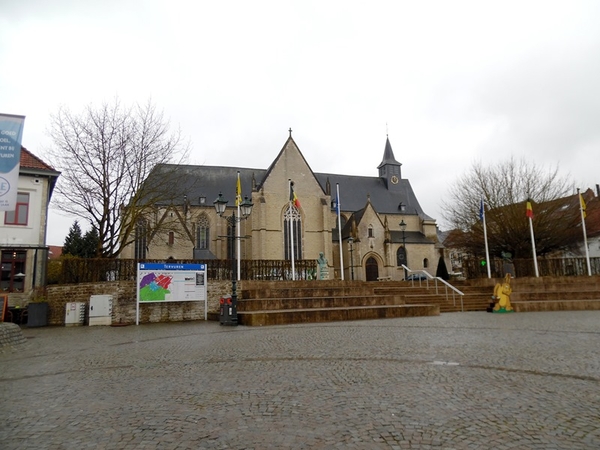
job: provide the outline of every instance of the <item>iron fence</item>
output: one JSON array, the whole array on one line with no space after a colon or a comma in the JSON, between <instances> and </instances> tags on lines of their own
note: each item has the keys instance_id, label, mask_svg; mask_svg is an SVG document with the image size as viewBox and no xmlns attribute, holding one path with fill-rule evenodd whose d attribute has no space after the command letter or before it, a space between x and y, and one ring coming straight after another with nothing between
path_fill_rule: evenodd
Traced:
<instances>
[{"instance_id":1,"label":"iron fence","mask_svg":"<svg viewBox=\"0 0 600 450\"><path fill-rule=\"evenodd\" d=\"M68 258L52 262L60 267L55 267L53 271L54 275L49 280L49 284L65 284L89 282L135 280L138 262L159 263L197 264L202 262L195 260L153 260L115 259ZM240 260L240 279L245 280L292 280L292 268L291 261L275 260ZM232 278L235 261L229 260L209 260L205 262L207 269L207 278L215 280L231 280ZM295 280L307 280L316 279L317 273L317 260L299 260L294 262Z\"/></svg>"},{"instance_id":2,"label":"iron fence","mask_svg":"<svg viewBox=\"0 0 600 450\"><path fill-rule=\"evenodd\" d=\"M584 276L588 275L586 258L582 257L574 258L537 258L538 270L540 276ZM512 272L517 277L535 277L535 269L533 259L515 259L510 262L499 258L489 261L491 274L492 278L502 278L507 273ZM463 274L468 278L480 278L487 277L487 267L481 264L479 260L471 259L463 261ZM590 258L590 267L592 275L596 275L600 274L600 258Z\"/></svg>"}]
</instances>

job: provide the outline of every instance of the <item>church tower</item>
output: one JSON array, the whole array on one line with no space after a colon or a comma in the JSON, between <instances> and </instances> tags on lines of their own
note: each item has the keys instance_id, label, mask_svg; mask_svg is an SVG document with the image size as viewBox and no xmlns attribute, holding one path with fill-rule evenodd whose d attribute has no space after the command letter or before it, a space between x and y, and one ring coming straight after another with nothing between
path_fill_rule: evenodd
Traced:
<instances>
[{"instance_id":1,"label":"church tower","mask_svg":"<svg viewBox=\"0 0 600 450\"><path fill-rule=\"evenodd\" d=\"M396 160L388 137L386 135L386 143L382 161L378 167L379 173L379 177L384 180L385 183L388 190L399 190L400 187L399 182L401 178L401 164Z\"/></svg>"}]
</instances>

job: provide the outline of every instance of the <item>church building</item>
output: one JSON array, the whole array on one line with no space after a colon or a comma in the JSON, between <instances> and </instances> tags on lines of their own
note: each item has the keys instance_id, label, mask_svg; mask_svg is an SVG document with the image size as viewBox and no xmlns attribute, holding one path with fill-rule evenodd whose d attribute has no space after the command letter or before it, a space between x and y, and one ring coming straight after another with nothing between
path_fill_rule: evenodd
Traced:
<instances>
[{"instance_id":1,"label":"church building","mask_svg":"<svg viewBox=\"0 0 600 450\"><path fill-rule=\"evenodd\" d=\"M435 220L424 213L408 180L402 177L401 164L395 158L390 141L386 138L382 160L377 169L377 176L360 176L313 172L289 131L289 137L267 170L236 167L177 165L159 165L150 175L147 182L167 177L173 181L174 198L157 205L156 213L152 220L156 223L169 220L172 226L146 235L140 231L138 239L123 252L122 257L145 259L191 259L209 263L211 259L229 259L232 255L231 224L216 213L214 202L220 195L229 201L225 215L231 215L236 209L237 181L239 176L242 197L253 203L252 214L236 223L241 238L239 248L241 259L264 260L301 260L317 260L322 253L327 261L329 279L341 279L350 280L400 280L404 278L403 264L412 270L425 270L435 276L439 255ZM337 198L338 187L340 193L339 220Z\"/></svg>"}]
</instances>

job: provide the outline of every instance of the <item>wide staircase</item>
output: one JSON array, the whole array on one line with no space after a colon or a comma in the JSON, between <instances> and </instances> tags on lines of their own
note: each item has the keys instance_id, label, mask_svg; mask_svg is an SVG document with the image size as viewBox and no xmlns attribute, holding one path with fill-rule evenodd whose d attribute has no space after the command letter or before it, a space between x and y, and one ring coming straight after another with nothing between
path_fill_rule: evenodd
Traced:
<instances>
[{"instance_id":1,"label":"wide staircase","mask_svg":"<svg viewBox=\"0 0 600 450\"><path fill-rule=\"evenodd\" d=\"M254 326L357 320L439 315L444 296L430 292L423 288L415 288L404 282L368 282L356 281L325 280L321 281L243 281L238 300L238 324Z\"/></svg>"},{"instance_id":2,"label":"wide staircase","mask_svg":"<svg viewBox=\"0 0 600 450\"><path fill-rule=\"evenodd\" d=\"M495 284L504 280L486 278L451 282L455 290L436 279L409 282L397 281L368 282L334 280L312 281L246 281L241 282L238 304L238 323L242 325L257 326L373 319L438 315L442 313L469 311L486 311L492 304L492 296ZM600 310L600 276L588 277L512 278L511 283L512 290L511 303L516 312L571 310Z\"/></svg>"},{"instance_id":3,"label":"wide staircase","mask_svg":"<svg viewBox=\"0 0 600 450\"><path fill-rule=\"evenodd\" d=\"M512 294L510 298L511 304L516 312L587 310L600 310L600 276L594 276L524 278L511 280Z\"/></svg>"}]
</instances>

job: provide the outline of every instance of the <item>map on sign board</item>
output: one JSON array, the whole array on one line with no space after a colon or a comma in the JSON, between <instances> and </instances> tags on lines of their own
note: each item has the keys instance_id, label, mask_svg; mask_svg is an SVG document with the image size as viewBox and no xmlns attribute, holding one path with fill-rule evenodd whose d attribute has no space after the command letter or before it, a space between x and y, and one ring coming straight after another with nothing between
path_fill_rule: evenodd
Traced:
<instances>
[{"instance_id":1,"label":"map on sign board","mask_svg":"<svg viewBox=\"0 0 600 450\"><path fill-rule=\"evenodd\" d=\"M202 265L186 265L164 264L140 264L138 275L139 302L189 301L198 300L204 300L206 295L205 276L205 267Z\"/></svg>"}]
</instances>

